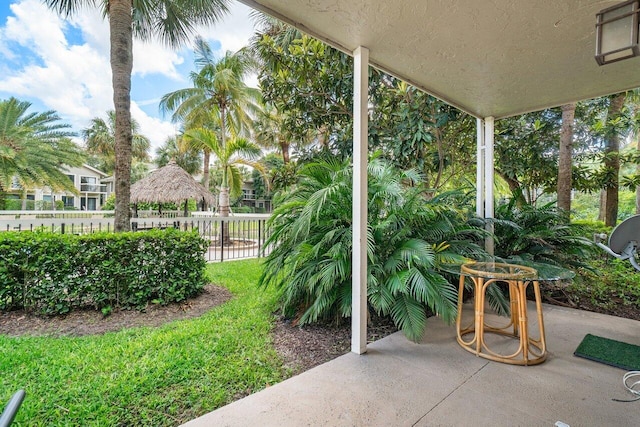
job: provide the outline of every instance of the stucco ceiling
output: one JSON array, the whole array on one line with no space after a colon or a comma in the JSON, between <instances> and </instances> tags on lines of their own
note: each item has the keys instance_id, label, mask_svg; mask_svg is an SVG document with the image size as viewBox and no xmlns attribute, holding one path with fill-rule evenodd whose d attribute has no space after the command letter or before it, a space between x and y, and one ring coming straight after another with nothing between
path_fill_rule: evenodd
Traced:
<instances>
[{"instance_id":1,"label":"stucco ceiling","mask_svg":"<svg viewBox=\"0 0 640 427\"><path fill-rule=\"evenodd\" d=\"M595 14L600 10L620 2L595 0L257 0L239 0L243 3L283 20L347 53L361 45L370 49L370 64L398 77L477 117L491 117L500 118L640 87L640 57L598 67L595 59Z\"/></svg>"}]
</instances>

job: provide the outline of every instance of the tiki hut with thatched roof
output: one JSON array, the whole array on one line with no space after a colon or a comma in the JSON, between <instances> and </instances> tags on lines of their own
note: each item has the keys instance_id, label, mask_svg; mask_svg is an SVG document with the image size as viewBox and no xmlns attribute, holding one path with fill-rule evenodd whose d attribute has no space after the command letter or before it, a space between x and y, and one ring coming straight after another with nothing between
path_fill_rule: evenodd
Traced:
<instances>
[{"instance_id":1,"label":"tiki hut with thatched roof","mask_svg":"<svg viewBox=\"0 0 640 427\"><path fill-rule=\"evenodd\" d=\"M156 203L184 203L184 216L188 215L187 206L188 200L194 200L198 203L210 205L214 203L214 197L203 185L199 183L172 159L167 165L154 171L148 176L135 183L131 187L131 203L137 204L141 202Z\"/></svg>"}]
</instances>

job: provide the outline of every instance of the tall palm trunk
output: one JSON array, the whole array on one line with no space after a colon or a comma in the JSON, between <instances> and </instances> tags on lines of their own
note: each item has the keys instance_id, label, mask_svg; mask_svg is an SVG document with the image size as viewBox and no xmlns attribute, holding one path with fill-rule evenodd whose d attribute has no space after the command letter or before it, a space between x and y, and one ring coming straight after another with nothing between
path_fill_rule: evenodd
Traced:
<instances>
[{"instance_id":1,"label":"tall palm trunk","mask_svg":"<svg viewBox=\"0 0 640 427\"><path fill-rule=\"evenodd\" d=\"M224 218L229 217L230 213L230 206L229 186L221 186L219 194L219 217ZM221 241L224 246L228 246L231 244L231 240L229 222L223 219L221 221Z\"/></svg>"},{"instance_id":2,"label":"tall palm trunk","mask_svg":"<svg viewBox=\"0 0 640 427\"><path fill-rule=\"evenodd\" d=\"M562 106L562 125L560 137L559 162L557 186L557 207L569 213L571 208L572 172L572 163L573 131L576 103L571 103Z\"/></svg>"},{"instance_id":3,"label":"tall palm trunk","mask_svg":"<svg viewBox=\"0 0 640 427\"><path fill-rule=\"evenodd\" d=\"M227 172L227 164L223 165L223 179L219 195L219 213L220 217L228 217L230 213L229 189ZM220 109L221 127L221 143L222 151L224 151L226 146L226 109L223 104ZM226 245L230 244L231 240L229 234L229 225L228 221L222 220L221 223L221 231L223 238L223 244Z\"/></svg>"},{"instance_id":4,"label":"tall palm trunk","mask_svg":"<svg viewBox=\"0 0 640 427\"><path fill-rule=\"evenodd\" d=\"M221 217L228 217L230 213L229 200L230 199L229 192L229 187L221 186L219 194L219 213Z\"/></svg>"},{"instance_id":5,"label":"tall palm trunk","mask_svg":"<svg viewBox=\"0 0 640 427\"><path fill-rule=\"evenodd\" d=\"M22 191L21 198L21 210L26 210L27 208L27 193L26 189Z\"/></svg>"},{"instance_id":6,"label":"tall palm trunk","mask_svg":"<svg viewBox=\"0 0 640 427\"><path fill-rule=\"evenodd\" d=\"M205 148L203 151L203 184L206 189L209 190L210 184L210 154L211 154L210 150Z\"/></svg>"},{"instance_id":7,"label":"tall palm trunk","mask_svg":"<svg viewBox=\"0 0 640 427\"><path fill-rule=\"evenodd\" d=\"M115 114L115 191L116 195L115 208L115 232L130 230L130 193L132 142L130 103L132 63L132 0L109 0L110 41L111 48L110 57L112 73L113 95Z\"/></svg>"}]
</instances>

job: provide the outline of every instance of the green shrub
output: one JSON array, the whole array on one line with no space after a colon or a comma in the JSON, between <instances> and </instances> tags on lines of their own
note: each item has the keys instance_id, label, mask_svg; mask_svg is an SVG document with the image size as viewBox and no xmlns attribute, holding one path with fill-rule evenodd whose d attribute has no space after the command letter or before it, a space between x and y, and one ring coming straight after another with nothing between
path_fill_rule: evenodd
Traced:
<instances>
[{"instance_id":1,"label":"green shrub","mask_svg":"<svg viewBox=\"0 0 640 427\"><path fill-rule=\"evenodd\" d=\"M22 210L22 206L23 200L19 199L11 198L7 198L3 200L4 210ZM31 200L27 200L25 206L25 210L35 210L35 201Z\"/></svg>"},{"instance_id":2,"label":"green shrub","mask_svg":"<svg viewBox=\"0 0 640 427\"><path fill-rule=\"evenodd\" d=\"M551 204L538 207L529 205L519 206L512 200L498 206L495 213L494 229L495 239L495 255L504 258L521 259L573 267L586 267L586 261L595 254L596 248L591 239L584 237L586 231L578 225L570 223L566 215L560 212Z\"/></svg>"},{"instance_id":3,"label":"green shrub","mask_svg":"<svg viewBox=\"0 0 640 427\"><path fill-rule=\"evenodd\" d=\"M472 241L478 241L484 231L466 221L468 213L452 206L470 206L461 200L449 204L442 198L430 201L426 198L421 175L413 171L399 171L377 157L369 164L368 193L368 307L381 315L389 315L409 339L418 340L422 337L429 310L447 321L455 319L458 290L437 271L438 262L462 259L461 255L477 256L484 252ZM282 303L285 313L298 317L301 323L310 323L320 319L333 319L351 316L352 194L352 168L349 163L335 160L316 161L301 168L299 184L284 195L269 222L270 234L265 246L273 245L271 253L266 257L264 272L260 279L260 285L274 285L282 291ZM447 197L461 197L459 193Z\"/></svg>"},{"instance_id":4,"label":"green shrub","mask_svg":"<svg viewBox=\"0 0 640 427\"><path fill-rule=\"evenodd\" d=\"M108 307L119 308L143 308L150 302L165 304L171 302L180 301L198 293L206 283L204 273L206 262L203 256L208 244L196 233L170 229L135 233L100 233L79 236L47 233L15 232L0 233L0 311L21 308L45 314L62 314L76 308L93 307L98 310Z\"/></svg>"}]
</instances>

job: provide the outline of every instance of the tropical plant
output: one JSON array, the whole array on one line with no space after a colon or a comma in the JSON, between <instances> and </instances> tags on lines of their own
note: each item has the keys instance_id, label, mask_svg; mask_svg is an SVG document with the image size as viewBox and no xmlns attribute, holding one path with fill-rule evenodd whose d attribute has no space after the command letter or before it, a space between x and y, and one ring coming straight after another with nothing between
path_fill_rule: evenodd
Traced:
<instances>
[{"instance_id":1,"label":"tropical plant","mask_svg":"<svg viewBox=\"0 0 640 427\"><path fill-rule=\"evenodd\" d=\"M81 134L85 143L86 152L96 157L95 166L107 174L113 173L115 166L115 144L116 140L115 121L115 110L108 111L106 120L100 117L96 117L91 120L90 126L82 130ZM148 150L150 146L150 142L147 137L139 133L139 124L133 118L131 121L132 145L132 160L145 161L149 160Z\"/></svg>"},{"instance_id":2,"label":"tropical plant","mask_svg":"<svg viewBox=\"0 0 640 427\"><path fill-rule=\"evenodd\" d=\"M421 175L413 170L401 171L389 165L387 161L375 156L369 164L368 227L368 308L383 316L390 316L398 327L412 340L419 340L423 335L428 312L433 312L449 323L455 318L457 289L436 270L441 262L461 261L464 256L480 257L485 252L473 242L479 240L483 230L467 220L468 213L444 203L446 196L429 201L425 199ZM274 285L282 291L281 303L285 313L297 316L299 323L308 323L323 319L336 319L351 316L352 192L352 169L348 161L329 158L303 165L298 184L283 195L269 223L270 236L264 246L272 249L265 261L265 268L259 282L261 286Z\"/></svg>"},{"instance_id":3,"label":"tropical plant","mask_svg":"<svg viewBox=\"0 0 640 427\"><path fill-rule=\"evenodd\" d=\"M494 227L495 239L495 255L503 258L520 259L572 267L585 267L588 259L593 254L594 246L590 239L585 237L580 225L570 223L569 219L565 212L555 207L555 203L551 203L538 207L527 205L518 206L515 199L511 199L506 203L498 204L495 213Z\"/></svg>"},{"instance_id":4,"label":"tropical plant","mask_svg":"<svg viewBox=\"0 0 640 427\"><path fill-rule=\"evenodd\" d=\"M32 188L40 186L47 186L54 190L67 191L77 193L76 189L60 167L64 165L71 166L80 166L85 159L81 149L69 138L75 134L69 131L69 125L59 122L60 118L53 110L40 113L28 112L31 104L25 101L20 101L13 97L5 100L0 100L0 169L0 199L4 200L3 193L9 189L14 180L24 189Z\"/></svg>"},{"instance_id":5,"label":"tropical plant","mask_svg":"<svg viewBox=\"0 0 640 427\"><path fill-rule=\"evenodd\" d=\"M218 207L220 216L228 216L230 211L229 194L236 196L241 193L243 177L240 165L246 165L265 174L264 167L257 160L261 155L261 150L257 145L243 138L235 138L227 140L223 145L219 139L216 132L206 128L196 128L187 131L184 135L185 142L193 146L207 151L214 155L218 169L222 172Z\"/></svg>"},{"instance_id":6,"label":"tropical plant","mask_svg":"<svg viewBox=\"0 0 640 427\"><path fill-rule=\"evenodd\" d=\"M173 112L172 121L183 121L186 129L206 127L217 132L217 137L221 146L225 145L227 139L231 136L248 134L248 128L251 122L249 112L256 111L260 96L260 91L247 85L244 81L251 69L251 60L243 51L226 53L224 57L216 60L209 45L202 38L196 38L195 62L199 70L189 73L193 87L178 90L164 95L160 101L161 112ZM202 146L204 157L203 179L205 187L209 187L209 169L210 153L206 146Z\"/></svg>"},{"instance_id":7,"label":"tropical plant","mask_svg":"<svg viewBox=\"0 0 640 427\"><path fill-rule=\"evenodd\" d=\"M177 0L169 2L161 0L42 0L46 5L64 16L70 16L83 6L100 7L104 15L108 17L110 31L111 61L115 115L115 187L116 199L114 227L116 231L125 231L130 229L130 193L131 153L132 145L130 99L133 58L132 43L134 34L144 41L156 37L168 45L175 47L186 41L199 25L209 25L218 21L227 11L228 0Z\"/></svg>"}]
</instances>

